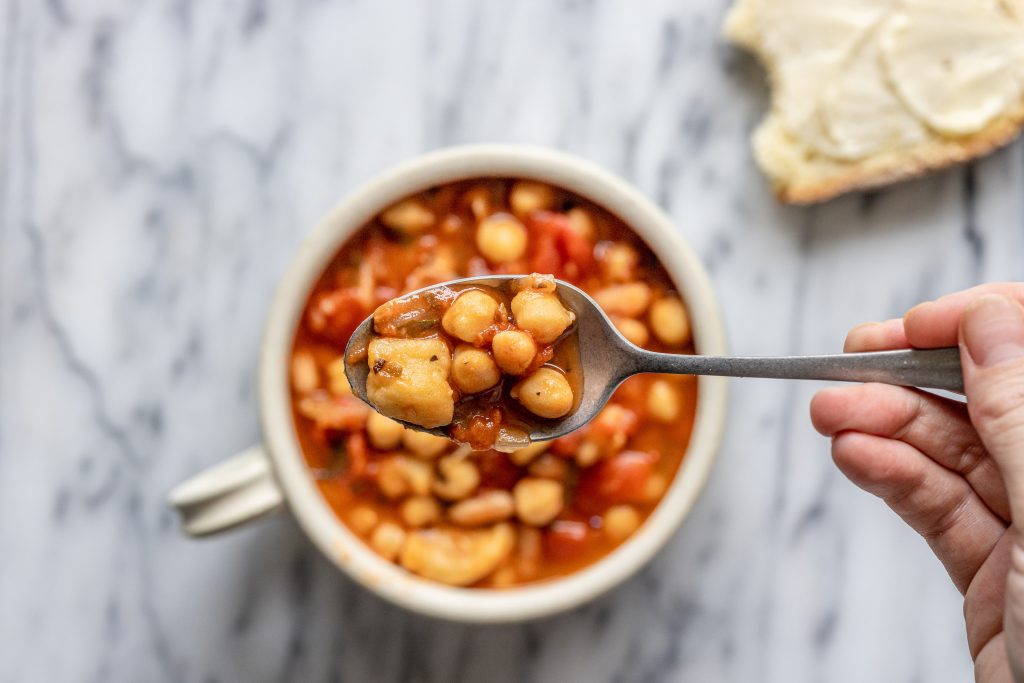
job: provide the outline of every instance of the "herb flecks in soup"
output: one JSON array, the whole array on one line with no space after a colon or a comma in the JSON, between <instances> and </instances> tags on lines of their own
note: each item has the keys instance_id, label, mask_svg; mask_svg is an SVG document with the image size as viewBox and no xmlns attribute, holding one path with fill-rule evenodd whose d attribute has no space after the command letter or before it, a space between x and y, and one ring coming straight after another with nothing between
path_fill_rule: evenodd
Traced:
<instances>
[{"instance_id":1,"label":"herb flecks in soup","mask_svg":"<svg viewBox=\"0 0 1024 683\"><path fill-rule=\"evenodd\" d=\"M494 588L527 584L575 572L601 559L632 535L656 506L680 466L692 428L697 392L696 378L654 375L632 377L617 390L608 405L585 428L552 442L535 443L511 453L473 449L434 435L409 429L371 409L352 395L345 379L344 348L354 328L382 305L412 291L461 277L544 272L592 294L626 337L644 348L663 352L692 353L686 307L663 268L642 241L616 217L573 194L539 182L485 179L447 184L402 200L370 221L344 244L313 288L295 339L290 370L296 433L321 492L340 519L382 557L429 580L452 585ZM505 405L520 406L531 378L544 385L550 378L536 371L560 368L557 351L538 364L538 355L560 335L527 326L529 317L502 296L488 293L517 325L497 330L481 345L461 324L449 330L442 320L455 298L392 311L377 333L386 342L409 340L425 344L374 357L381 374L398 371L387 363L397 362L423 386L452 394L451 417L446 400L426 405L434 421L458 423L461 397L485 395L492 379L508 393ZM427 331L440 327L453 346ZM474 423L486 435L490 429L485 418ZM441 347L451 350L446 368ZM492 361L502 373L496 381Z\"/></svg>"},{"instance_id":2,"label":"herb flecks in soup","mask_svg":"<svg viewBox=\"0 0 1024 683\"><path fill-rule=\"evenodd\" d=\"M507 451L527 445L538 422L565 417L576 407L582 384L573 314L560 301L554 276L534 274L492 287L468 284L435 287L382 304L373 315L375 333L364 355L348 361L368 365L367 397L383 415L427 428L446 427L450 438L478 450L494 447Z\"/></svg>"}]
</instances>

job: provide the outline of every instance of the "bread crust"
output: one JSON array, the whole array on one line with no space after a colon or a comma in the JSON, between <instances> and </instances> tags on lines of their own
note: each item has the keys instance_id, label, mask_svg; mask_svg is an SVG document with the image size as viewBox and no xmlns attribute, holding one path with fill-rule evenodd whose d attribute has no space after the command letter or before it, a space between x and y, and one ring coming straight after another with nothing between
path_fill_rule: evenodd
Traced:
<instances>
[{"instance_id":1,"label":"bread crust","mask_svg":"<svg viewBox=\"0 0 1024 683\"><path fill-rule=\"evenodd\" d=\"M778 199L787 203L803 205L821 202L849 192L879 188L965 163L990 153L1012 142L1024 127L1024 101L992 122L982 130L971 135L957 138L937 136L923 144L892 151L855 162L843 162L824 157L808 161L807 168L785 182L772 178Z\"/></svg>"}]
</instances>

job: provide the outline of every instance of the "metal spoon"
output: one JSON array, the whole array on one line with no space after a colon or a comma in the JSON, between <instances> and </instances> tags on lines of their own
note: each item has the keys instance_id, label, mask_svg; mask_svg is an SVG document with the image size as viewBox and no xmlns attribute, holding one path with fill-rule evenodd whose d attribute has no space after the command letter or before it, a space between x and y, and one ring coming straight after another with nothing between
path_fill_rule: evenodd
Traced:
<instances>
[{"instance_id":1,"label":"metal spoon","mask_svg":"<svg viewBox=\"0 0 1024 683\"><path fill-rule=\"evenodd\" d=\"M595 301L581 289L557 279L557 292L564 305L575 313L581 366L583 370L583 395L577 409L566 417L556 420L538 419L530 438L536 442L564 436L588 423L608 401L616 387L633 374L654 373L863 382L871 382L963 392L963 382L959 351L956 347L924 350L907 350L810 356L770 357L719 357L657 353L641 349L626 340ZM454 280L411 292L417 294L443 285L497 287L522 275L503 275ZM346 374L354 394L372 406L366 395L367 363L346 364ZM365 349L374 335L372 315L355 328L346 348L346 358L352 349ZM403 421L410 428L447 437L446 427L429 429Z\"/></svg>"}]
</instances>

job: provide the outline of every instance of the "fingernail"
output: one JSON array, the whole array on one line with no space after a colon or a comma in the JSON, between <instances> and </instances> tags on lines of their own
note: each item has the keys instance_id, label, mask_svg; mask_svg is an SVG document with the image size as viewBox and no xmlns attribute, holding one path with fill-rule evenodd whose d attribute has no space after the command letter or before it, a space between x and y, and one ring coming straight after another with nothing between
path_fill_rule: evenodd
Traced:
<instances>
[{"instance_id":1,"label":"fingernail","mask_svg":"<svg viewBox=\"0 0 1024 683\"><path fill-rule=\"evenodd\" d=\"M1014 301L1004 296L991 294L983 296L971 303L965 311L961 323L961 333L964 344L970 356L977 365L984 367L997 365L1004 362L1024 357L1024 309Z\"/></svg>"},{"instance_id":2,"label":"fingernail","mask_svg":"<svg viewBox=\"0 0 1024 683\"><path fill-rule=\"evenodd\" d=\"M844 341L844 353L852 352L860 349L862 345L858 335L863 331L875 327L882 323L870 321L858 324L849 331Z\"/></svg>"}]
</instances>

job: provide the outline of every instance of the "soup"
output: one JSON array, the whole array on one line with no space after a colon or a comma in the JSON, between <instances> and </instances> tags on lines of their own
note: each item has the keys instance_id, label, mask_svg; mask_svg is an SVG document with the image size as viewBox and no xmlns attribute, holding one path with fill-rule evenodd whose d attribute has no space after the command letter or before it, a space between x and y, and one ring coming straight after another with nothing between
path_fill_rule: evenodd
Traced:
<instances>
[{"instance_id":1,"label":"soup","mask_svg":"<svg viewBox=\"0 0 1024 683\"><path fill-rule=\"evenodd\" d=\"M650 350L679 353L693 352L687 310L666 272L648 248L622 221L585 199L545 183L501 178L464 181L435 187L396 203L368 222L346 242L312 288L294 341L290 367L295 429L313 478L337 516L379 555L427 579L451 585L497 588L526 584L572 573L606 556L638 529L660 500L679 467L690 436L696 404L697 380L683 376L644 375L627 379L593 421L576 432L553 441L535 443L510 453L473 449L434 435L411 430L371 409L353 396L345 378L344 348L354 328L386 301L429 285L474 275L545 273L574 284L593 296L628 340Z\"/></svg>"}]
</instances>

